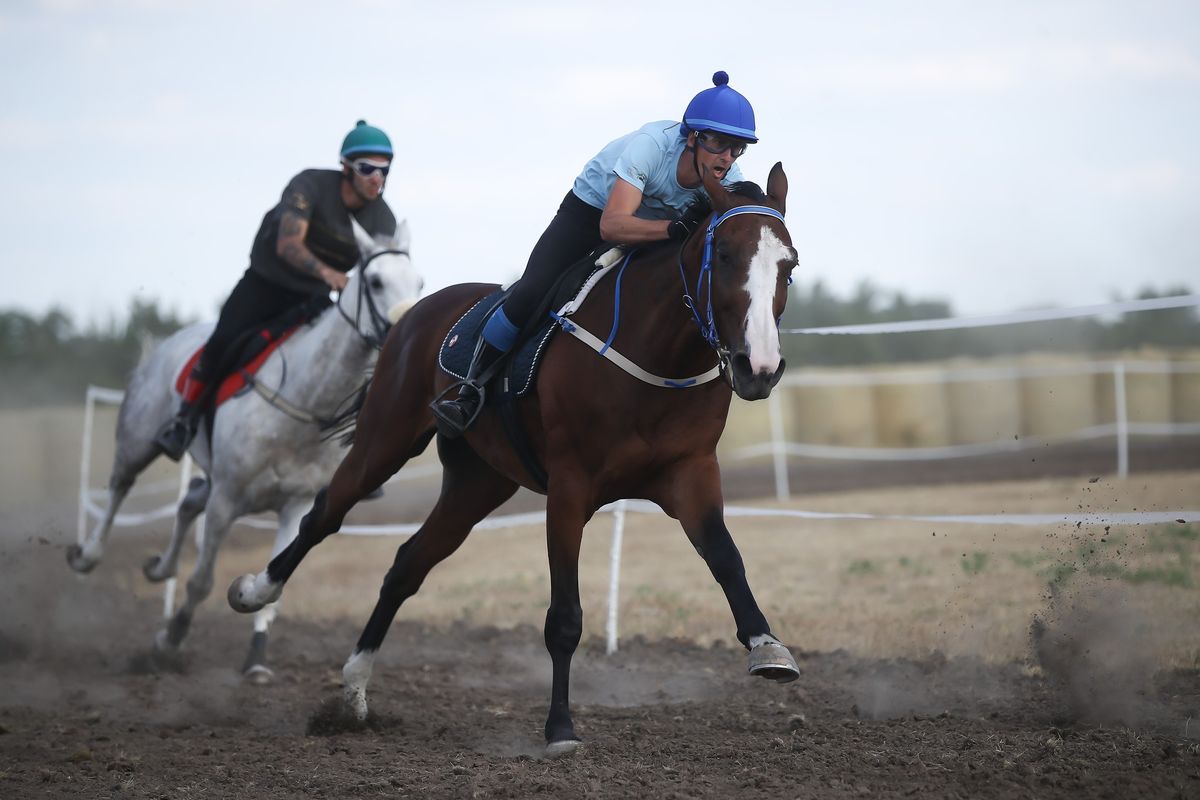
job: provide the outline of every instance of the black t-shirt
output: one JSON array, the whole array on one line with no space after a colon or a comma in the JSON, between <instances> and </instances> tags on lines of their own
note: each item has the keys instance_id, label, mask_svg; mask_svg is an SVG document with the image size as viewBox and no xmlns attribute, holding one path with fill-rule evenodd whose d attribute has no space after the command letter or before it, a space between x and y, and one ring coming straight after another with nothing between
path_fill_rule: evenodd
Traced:
<instances>
[{"instance_id":1,"label":"black t-shirt","mask_svg":"<svg viewBox=\"0 0 1200 800\"><path fill-rule=\"evenodd\" d=\"M284 189L280 203L270 210L264 217L251 250L250 270L272 282L290 289L307 293L320 294L327 291L327 284L319 278L302 272L289 264L276 253L281 214L285 211L292 212L309 222L304 244L319 260L342 272L346 272L358 262L360 254L350 222L349 211L342 202L340 192L342 173L336 170L309 169L297 174ZM387 204L380 198L353 212L356 220L371 236L394 236L396 229L396 219Z\"/></svg>"}]
</instances>

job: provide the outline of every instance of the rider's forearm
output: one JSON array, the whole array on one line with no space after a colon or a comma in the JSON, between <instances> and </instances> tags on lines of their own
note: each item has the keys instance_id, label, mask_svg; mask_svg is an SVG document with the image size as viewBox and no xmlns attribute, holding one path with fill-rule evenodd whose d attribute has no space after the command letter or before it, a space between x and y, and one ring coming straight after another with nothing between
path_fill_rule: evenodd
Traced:
<instances>
[{"instance_id":1,"label":"rider's forearm","mask_svg":"<svg viewBox=\"0 0 1200 800\"><path fill-rule=\"evenodd\" d=\"M319 259L301 242L292 240L288 241L280 241L277 252L284 260L288 264L302 273L314 277L321 278L324 271L331 268Z\"/></svg>"},{"instance_id":2,"label":"rider's forearm","mask_svg":"<svg viewBox=\"0 0 1200 800\"><path fill-rule=\"evenodd\" d=\"M621 244L632 244L665 240L668 236L667 230L669 220L649 220L630 215L604 214L600 221L600 234L604 241Z\"/></svg>"}]
</instances>

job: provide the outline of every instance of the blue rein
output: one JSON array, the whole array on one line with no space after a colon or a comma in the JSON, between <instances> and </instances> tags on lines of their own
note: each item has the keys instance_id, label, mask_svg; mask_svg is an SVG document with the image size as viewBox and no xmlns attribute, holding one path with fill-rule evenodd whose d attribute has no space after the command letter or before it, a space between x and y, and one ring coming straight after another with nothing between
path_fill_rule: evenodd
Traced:
<instances>
[{"instance_id":1,"label":"blue rein","mask_svg":"<svg viewBox=\"0 0 1200 800\"><path fill-rule=\"evenodd\" d=\"M733 208L718 216L714 216L707 227L700 270L695 289L695 298L689 293L683 261L683 250L681 246L678 264L684 289L684 303L688 307L706 342L718 353L723 365L725 361L725 352L716 329L713 311L711 283L712 275L712 253L716 229L725 221L735 216L746 214L753 214L769 216L784 221L783 215L771 207L759 205L746 205ZM706 321L700 314L696 306L696 300L701 294L702 289L707 290Z\"/></svg>"}]
</instances>

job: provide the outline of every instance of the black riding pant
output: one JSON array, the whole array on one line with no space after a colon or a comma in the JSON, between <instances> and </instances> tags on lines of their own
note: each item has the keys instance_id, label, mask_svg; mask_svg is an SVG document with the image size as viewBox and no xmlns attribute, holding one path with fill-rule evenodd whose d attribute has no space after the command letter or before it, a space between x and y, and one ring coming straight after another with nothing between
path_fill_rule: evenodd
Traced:
<instances>
[{"instance_id":1,"label":"black riding pant","mask_svg":"<svg viewBox=\"0 0 1200 800\"><path fill-rule=\"evenodd\" d=\"M312 299L312 295L282 287L247 269L222 307L216 327L207 342L195 372L196 377L211 389L230 373L240 348L238 344L249 331Z\"/></svg>"},{"instance_id":2,"label":"black riding pant","mask_svg":"<svg viewBox=\"0 0 1200 800\"><path fill-rule=\"evenodd\" d=\"M562 271L586 255L601 243L599 224L602 211L581 200L573 191L568 191L556 214L534 247L522 276L514 285L504 305L504 313L512 324L519 329L524 327Z\"/></svg>"}]
</instances>

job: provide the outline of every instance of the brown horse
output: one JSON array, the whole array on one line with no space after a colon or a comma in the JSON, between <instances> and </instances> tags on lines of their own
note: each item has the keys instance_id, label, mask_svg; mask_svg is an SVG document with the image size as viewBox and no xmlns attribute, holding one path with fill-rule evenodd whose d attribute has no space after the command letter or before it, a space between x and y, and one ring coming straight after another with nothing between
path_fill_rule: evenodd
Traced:
<instances>
[{"instance_id":1,"label":"brown horse","mask_svg":"<svg viewBox=\"0 0 1200 800\"><path fill-rule=\"evenodd\" d=\"M678 521L726 595L736 623L738 640L750 651L750 673L783 682L800 674L791 653L773 637L747 583L742 559L725 524L719 468L715 453L733 393L750 400L766 398L784 370L777 328L796 254L782 219L788 183L780 163L770 171L765 195L755 184L738 184L731 192L706 175L705 187L715 207L705 236L694 235L679 249L667 245L646 249L623 277L620 327L611 347L641 368L641 378L591 351L576 338L560 333L550 341L537 377L536 391L521 400L520 412L534 452L548 475L546 519L552 594L543 632L553 667L551 702L545 732L549 753L569 752L577 746L568 700L569 666L582 632L578 563L583 526L602 505L623 498L649 499ZM437 431L428 403L453 382L438 366L438 350L452 324L495 286L464 283L441 290L415 305L390 334L358 419L353 446L301 524L297 538L260 573L236 579L227 594L235 610L250 612L275 599L306 553L340 526L348 510L426 447ZM508 443L497 413L489 406L460 440L438 436L438 452L444 468L440 499L418 532L400 546L375 608L344 670L346 700L361 719L366 717L366 688L373 660L401 603L418 591L429 570L461 546L474 525L513 495L519 485L542 491ZM604 277L571 321L590 331L608 331L615 317L614 275ZM666 379L653 386L646 373L718 376L725 377L680 388Z\"/></svg>"}]
</instances>

